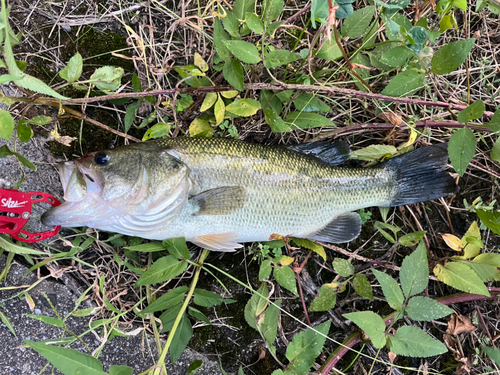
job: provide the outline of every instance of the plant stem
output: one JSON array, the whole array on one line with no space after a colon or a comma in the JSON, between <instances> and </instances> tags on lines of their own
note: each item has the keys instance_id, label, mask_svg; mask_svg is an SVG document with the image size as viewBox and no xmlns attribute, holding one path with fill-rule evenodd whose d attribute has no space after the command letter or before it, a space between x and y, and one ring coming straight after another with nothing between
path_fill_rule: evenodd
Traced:
<instances>
[{"instance_id":1,"label":"plant stem","mask_svg":"<svg viewBox=\"0 0 500 375\"><path fill-rule=\"evenodd\" d=\"M165 359L166 357L176 331L183 316L194 293L204 261L209 254L209 250L204 249L201 254L198 262L196 268L190 287L183 304L175 320L164 347L157 363L154 367L152 373L154 375L167 375L163 371L165 364Z\"/></svg>"}]
</instances>

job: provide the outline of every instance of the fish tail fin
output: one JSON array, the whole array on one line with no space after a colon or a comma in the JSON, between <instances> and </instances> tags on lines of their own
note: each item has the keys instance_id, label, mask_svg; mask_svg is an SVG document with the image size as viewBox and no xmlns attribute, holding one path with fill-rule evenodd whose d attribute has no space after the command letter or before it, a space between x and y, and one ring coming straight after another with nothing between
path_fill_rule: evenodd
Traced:
<instances>
[{"instance_id":1,"label":"fish tail fin","mask_svg":"<svg viewBox=\"0 0 500 375\"><path fill-rule=\"evenodd\" d=\"M457 192L459 188L456 184L454 179L450 174L445 171L448 161L447 143L445 143L421 148L389 160L385 164L385 168L390 168L395 175L396 183L396 193L389 206L398 206L431 200L450 195Z\"/></svg>"}]
</instances>

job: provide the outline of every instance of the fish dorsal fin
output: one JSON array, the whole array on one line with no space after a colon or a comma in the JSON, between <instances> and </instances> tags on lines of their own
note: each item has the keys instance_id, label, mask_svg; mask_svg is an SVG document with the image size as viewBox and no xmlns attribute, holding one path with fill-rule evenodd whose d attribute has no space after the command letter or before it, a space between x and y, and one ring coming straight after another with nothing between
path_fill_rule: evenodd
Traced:
<instances>
[{"instance_id":1,"label":"fish dorsal fin","mask_svg":"<svg viewBox=\"0 0 500 375\"><path fill-rule=\"evenodd\" d=\"M242 207L246 199L246 192L243 187L233 186L225 186L222 187L211 189L194 196L190 197L189 201L195 206L195 211L192 215L223 215L231 213Z\"/></svg>"},{"instance_id":2,"label":"fish dorsal fin","mask_svg":"<svg viewBox=\"0 0 500 375\"><path fill-rule=\"evenodd\" d=\"M203 235L197 236L189 240L191 242L205 249L211 250L213 251L230 252L234 251L238 248L244 247L243 245L237 242L238 235L232 231L228 233L216 234Z\"/></svg>"},{"instance_id":3,"label":"fish dorsal fin","mask_svg":"<svg viewBox=\"0 0 500 375\"><path fill-rule=\"evenodd\" d=\"M353 212L349 212L336 217L322 229L307 236L310 239L333 243L342 243L349 242L357 238L361 231L361 219L358 213Z\"/></svg>"},{"instance_id":4,"label":"fish dorsal fin","mask_svg":"<svg viewBox=\"0 0 500 375\"><path fill-rule=\"evenodd\" d=\"M314 142L286 146L287 149L311 156L319 160L329 166L333 166L341 164L348 160L350 155L350 150L348 144L342 141L337 141L333 143L320 141Z\"/></svg>"}]
</instances>

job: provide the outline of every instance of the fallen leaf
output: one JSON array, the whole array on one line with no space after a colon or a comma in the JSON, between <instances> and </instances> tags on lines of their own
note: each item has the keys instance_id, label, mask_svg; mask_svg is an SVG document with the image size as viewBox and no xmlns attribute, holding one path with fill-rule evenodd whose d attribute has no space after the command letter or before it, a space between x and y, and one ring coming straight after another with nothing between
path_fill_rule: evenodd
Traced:
<instances>
[{"instance_id":1,"label":"fallen leaf","mask_svg":"<svg viewBox=\"0 0 500 375\"><path fill-rule=\"evenodd\" d=\"M466 316L453 314L450 319L448 323L448 328L446 332L448 334L457 336L461 333L469 333L473 332L477 329Z\"/></svg>"}]
</instances>

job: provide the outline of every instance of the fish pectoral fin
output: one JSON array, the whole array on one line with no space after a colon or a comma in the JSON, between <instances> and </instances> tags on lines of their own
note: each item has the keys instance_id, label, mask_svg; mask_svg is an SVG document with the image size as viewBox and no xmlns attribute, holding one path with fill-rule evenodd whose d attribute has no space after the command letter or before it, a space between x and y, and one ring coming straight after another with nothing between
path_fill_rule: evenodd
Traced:
<instances>
[{"instance_id":1,"label":"fish pectoral fin","mask_svg":"<svg viewBox=\"0 0 500 375\"><path fill-rule=\"evenodd\" d=\"M222 187L211 189L189 198L189 200L194 206L196 211L192 215L222 215L229 214L242 207L246 199L246 192L243 187L233 186L226 186Z\"/></svg>"},{"instance_id":2,"label":"fish pectoral fin","mask_svg":"<svg viewBox=\"0 0 500 375\"><path fill-rule=\"evenodd\" d=\"M339 141L332 143L324 141L316 141L302 144L285 146L287 149L311 156L329 166L335 166L346 162L350 156L350 149L348 144L343 141Z\"/></svg>"},{"instance_id":3,"label":"fish pectoral fin","mask_svg":"<svg viewBox=\"0 0 500 375\"><path fill-rule=\"evenodd\" d=\"M236 233L231 232L229 233L213 234L207 235L203 235L197 236L189 240L191 242L203 248L214 251L229 252L235 251L238 248L240 248L244 246L236 241L238 237Z\"/></svg>"},{"instance_id":4,"label":"fish pectoral fin","mask_svg":"<svg viewBox=\"0 0 500 375\"><path fill-rule=\"evenodd\" d=\"M361 231L361 220L360 215L354 212L350 212L336 217L322 229L307 236L310 239L333 243L344 243L349 242L357 238Z\"/></svg>"}]
</instances>

